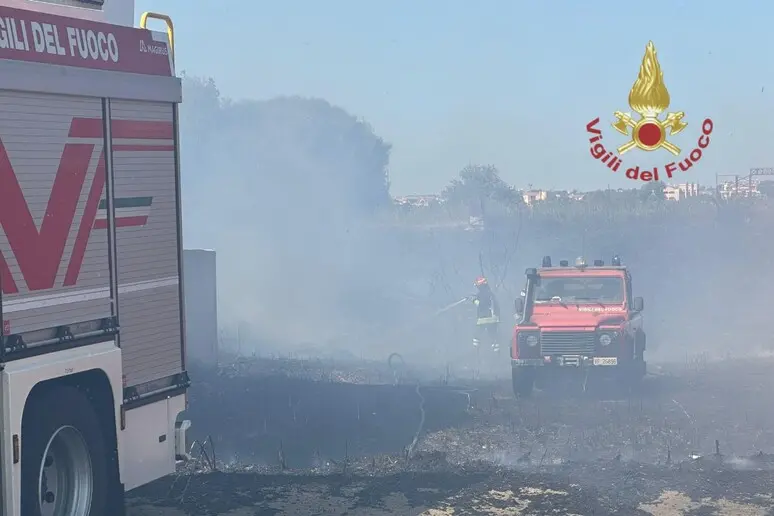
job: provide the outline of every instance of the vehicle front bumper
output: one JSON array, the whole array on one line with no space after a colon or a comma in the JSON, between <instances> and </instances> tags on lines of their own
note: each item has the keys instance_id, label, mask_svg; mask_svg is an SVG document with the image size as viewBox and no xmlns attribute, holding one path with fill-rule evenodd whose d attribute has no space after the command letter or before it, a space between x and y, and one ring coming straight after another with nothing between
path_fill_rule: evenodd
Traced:
<instances>
[{"instance_id":1,"label":"vehicle front bumper","mask_svg":"<svg viewBox=\"0 0 774 516\"><path fill-rule=\"evenodd\" d=\"M593 357L578 355L554 355L539 358L517 359L512 359L512 367L572 367L576 368L581 367L614 367L621 364L620 360L616 357Z\"/></svg>"}]
</instances>

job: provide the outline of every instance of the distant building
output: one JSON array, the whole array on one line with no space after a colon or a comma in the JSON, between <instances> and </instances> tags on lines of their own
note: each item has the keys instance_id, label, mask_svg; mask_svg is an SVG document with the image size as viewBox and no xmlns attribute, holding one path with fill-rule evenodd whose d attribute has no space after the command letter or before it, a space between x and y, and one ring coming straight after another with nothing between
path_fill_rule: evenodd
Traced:
<instances>
[{"instance_id":1,"label":"distant building","mask_svg":"<svg viewBox=\"0 0 774 516\"><path fill-rule=\"evenodd\" d=\"M755 179L751 181L746 180L732 181L727 181L718 185L718 194L723 199L753 197L760 197L761 193L758 189L759 181Z\"/></svg>"},{"instance_id":2,"label":"distant building","mask_svg":"<svg viewBox=\"0 0 774 516\"><path fill-rule=\"evenodd\" d=\"M684 183L676 185L668 185L664 187L664 195L666 200L679 201L689 197L698 196L700 191L698 183Z\"/></svg>"},{"instance_id":3,"label":"distant building","mask_svg":"<svg viewBox=\"0 0 774 516\"><path fill-rule=\"evenodd\" d=\"M546 190L529 190L522 192L523 202L528 205L532 205L537 202L541 201L545 201L547 199L548 193Z\"/></svg>"},{"instance_id":4,"label":"distant building","mask_svg":"<svg viewBox=\"0 0 774 516\"><path fill-rule=\"evenodd\" d=\"M441 196L437 194L429 194L427 195L410 195L397 197L394 199L397 204L405 206L414 206L427 207L431 205L442 204L443 200Z\"/></svg>"}]
</instances>

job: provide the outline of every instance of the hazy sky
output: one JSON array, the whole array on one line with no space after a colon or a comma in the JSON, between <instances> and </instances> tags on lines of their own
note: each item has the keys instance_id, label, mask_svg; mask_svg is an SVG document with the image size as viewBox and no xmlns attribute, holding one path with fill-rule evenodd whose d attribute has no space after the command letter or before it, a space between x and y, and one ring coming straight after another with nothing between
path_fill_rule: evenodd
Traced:
<instances>
[{"instance_id":1,"label":"hazy sky","mask_svg":"<svg viewBox=\"0 0 774 516\"><path fill-rule=\"evenodd\" d=\"M750 167L774 166L772 109L774 90L774 41L770 34L774 4L751 0L694 2L673 0L652 0L644 4L615 1L419 0L364 1L360 0L237 0L209 3L186 0L137 0L137 14L152 9L170 14L176 25L178 68L193 74L213 77L226 97L259 99L294 94L324 98L371 123L378 134L394 145L390 170L393 194L425 193L439 190L468 162L496 164L505 179L518 187L572 188L631 187L633 182L608 170L590 157L585 124L599 115L605 138L615 147L627 141L610 127L615 110L630 111L626 101L649 39L655 43L672 101L669 111L684 111L688 127L670 140L688 153L694 148L705 116L716 122L710 145L699 163L679 179L714 185L716 173L746 175ZM649 153L633 151L623 157L625 165L661 166L675 159L664 150Z\"/></svg>"}]
</instances>

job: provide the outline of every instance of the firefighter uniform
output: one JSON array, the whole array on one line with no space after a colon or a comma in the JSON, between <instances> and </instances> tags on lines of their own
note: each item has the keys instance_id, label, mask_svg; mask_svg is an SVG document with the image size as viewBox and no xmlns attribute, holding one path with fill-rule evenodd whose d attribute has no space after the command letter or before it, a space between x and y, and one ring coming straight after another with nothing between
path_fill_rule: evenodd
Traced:
<instances>
[{"instance_id":1,"label":"firefighter uniform","mask_svg":"<svg viewBox=\"0 0 774 516\"><path fill-rule=\"evenodd\" d=\"M485 278L481 277L476 280L475 285L478 290L477 294L471 298L477 309L477 315L475 333L473 341L473 346L479 346L483 341L488 341L494 351L499 351L498 332L500 312L498 303Z\"/></svg>"}]
</instances>

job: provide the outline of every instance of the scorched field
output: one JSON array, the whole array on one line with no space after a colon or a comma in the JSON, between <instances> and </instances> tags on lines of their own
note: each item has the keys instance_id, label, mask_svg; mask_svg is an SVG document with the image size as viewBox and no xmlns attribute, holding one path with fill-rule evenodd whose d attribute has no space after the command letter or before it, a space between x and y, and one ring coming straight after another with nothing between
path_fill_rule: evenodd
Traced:
<instances>
[{"instance_id":1,"label":"scorched field","mask_svg":"<svg viewBox=\"0 0 774 516\"><path fill-rule=\"evenodd\" d=\"M313 360L245 360L218 371L193 371L189 417L195 424L192 462L180 468L180 473L127 494L128 516L239 515L568 515L773 515L774 417L771 402L774 391L774 359L757 359L710 362L701 358L652 367L641 392L620 395L610 385L590 385L587 391L536 392L532 400L514 400L506 375L488 380L443 372L421 373L408 368L366 363L347 364Z\"/></svg>"}]
</instances>

